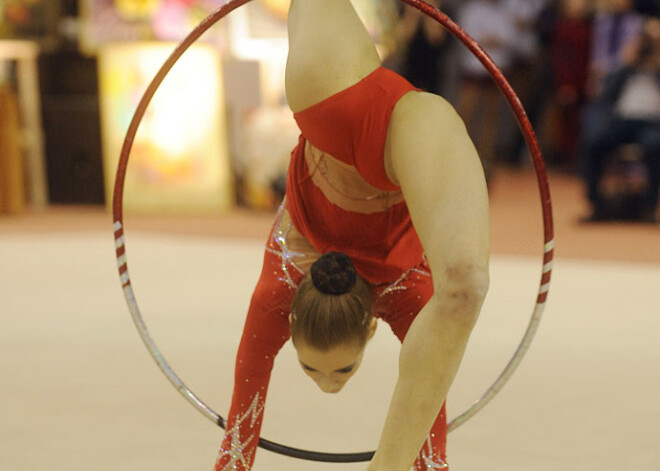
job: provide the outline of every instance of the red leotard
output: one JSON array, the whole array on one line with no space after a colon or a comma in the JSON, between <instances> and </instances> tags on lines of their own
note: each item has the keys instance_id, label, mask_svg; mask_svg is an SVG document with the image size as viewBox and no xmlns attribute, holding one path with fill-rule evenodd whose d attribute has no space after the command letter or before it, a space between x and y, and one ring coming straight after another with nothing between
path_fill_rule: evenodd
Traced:
<instances>
[{"instance_id":1,"label":"red leotard","mask_svg":"<svg viewBox=\"0 0 660 471\"><path fill-rule=\"evenodd\" d=\"M401 342L415 317L433 293L431 275L423 255L423 249L411 222L405 202L397 198L399 188L387 179L383 157L390 116L398 99L415 88L398 75L384 68L379 68L353 86L295 115L302 134L298 145L292 153L287 182L286 206L294 226L321 254L334 249L346 253L352 258L359 273L372 284L373 314L388 323ZM295 264L286 242L288 229L278 216L268 240L261 277L253 294L236 360L234 390L226 432L214 471L248 470L252 467L263 417L266 394L275 356L290 336L288 317L297 284L304 274ZM315 172L324 173L317 160L310 172L308 140L315 148L344 165L355 168L363 179L381 193L377 196L386 200L382 211L356 212L344 209L330 201L314 179ZM446 415L443 407L415 463L415 470L445 469L446 437Z\"/></svg>"},{"instance_id":2,"label":"red leotard","mask_svg":"<svg viewBox=\"0 0 660 471\"><path fill-rule=\"evenodd\" d=\"M359 273L371 283L381 283L397 279L406 270L419 264L423 256L423 249L411 222L406 204L402 201L381 212L363 214L345 210L330 202L310 177L310 173L322 171L316 168L311 172L305 157L306 139L319 150L356 169L365 181L382 192L398 192L401 188L391 183L386 174L384 160L385 141L391 114L398 100L406 93L416 89L408 82L388 69L379 68L355 85L294 115L302 133L301 141L292 154L287 183L287 208L297 230L321 253L335 250L342 251L351 257Z\"/></svg>"}]
</instances>

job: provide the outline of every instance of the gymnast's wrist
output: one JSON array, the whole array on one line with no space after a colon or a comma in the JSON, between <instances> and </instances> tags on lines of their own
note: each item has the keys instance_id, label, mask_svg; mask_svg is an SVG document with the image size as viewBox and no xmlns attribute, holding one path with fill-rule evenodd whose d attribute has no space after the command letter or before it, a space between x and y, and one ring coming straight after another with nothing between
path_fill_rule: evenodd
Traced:
<instances>
[{"instance_id":1,"label":"gymnast's wrist","mask_svg":"<svg viewBox=\"0 0 660 471\"><path fill-rule=\"evenodd\" d=\"M397 463L397 461L401 459L400 455L396 454L392 456L388 457L384 456L377 451L374 457L367 467L366 471L409 471L414 464L414 460L409 464L405 464Z\"/></svg>"}]
</instances>

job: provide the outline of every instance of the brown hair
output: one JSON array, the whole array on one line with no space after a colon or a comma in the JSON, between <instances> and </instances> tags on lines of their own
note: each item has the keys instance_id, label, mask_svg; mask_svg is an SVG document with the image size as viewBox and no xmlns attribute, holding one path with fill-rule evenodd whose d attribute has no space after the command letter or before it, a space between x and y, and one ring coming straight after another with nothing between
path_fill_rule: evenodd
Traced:
<instances>
[{"instance_id":1,"label":"brown hair","mask_svg":"<svg viewBox=\"0 0 660 471\"><path fill-rule=\"evenodd\" d=\"M300 283L292 304L291 329L292 341L301 340L313 347L325 352L343 343L356 342L363 347L368 338L371 317L371 289L368 283L356 273L353 264L348 256L339 252L330 252L318 259Z\"/></svg>"}]
</instances>

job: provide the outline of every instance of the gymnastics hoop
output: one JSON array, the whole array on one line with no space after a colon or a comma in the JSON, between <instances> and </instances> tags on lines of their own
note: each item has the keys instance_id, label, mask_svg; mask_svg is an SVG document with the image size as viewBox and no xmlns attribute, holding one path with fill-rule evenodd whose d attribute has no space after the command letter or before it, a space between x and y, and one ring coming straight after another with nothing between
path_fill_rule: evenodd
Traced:
<instances>
[{"instance_id":1,"label":"gymnastics hoop","mask_svg":"<svg viewBox=\"0 0 660 471\"><path fill-rule=\"evenodd\" d=\"M494 63L482 47L445 14L421 0L400 0L434 19L465 45L480 61L489 72L509 103L524 136L535 168L542 206L544 234L543 268L535 306L525 333L514 354L504 369L485 393L464 412L449 422L448 430L453 431L471 418L498 394L517 368L530 346L542 317L549 290L554 254L554 235L551 200L546 170L538 143L533 128L519 99L499 68ZM128 161L136 133L151 100L168 73L190 46L212 26L228 14L252 0L230 0L202 21L174 50L153 79L141 99L128 129L121 152L117 170L113 196L113 226L119 275L124 295L134 322L142 340L160 369L181 395L205 416L224 429L227 421L211 409L184 384L167 362L150 335L140 312L131 283L127 262L123 222L123 192ZM283 445L261 438L258 443L260 447L279 454L312 461L343 463L369 461L376 452L342 453L326 453L303 450Z\"/></svg>"}]
</instances>

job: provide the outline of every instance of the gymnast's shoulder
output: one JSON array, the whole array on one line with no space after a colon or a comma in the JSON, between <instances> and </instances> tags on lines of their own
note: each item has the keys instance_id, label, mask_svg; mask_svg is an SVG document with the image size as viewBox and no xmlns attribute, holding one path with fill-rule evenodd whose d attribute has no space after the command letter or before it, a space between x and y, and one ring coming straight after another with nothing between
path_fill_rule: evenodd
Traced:
<instances>
[{"instance_id":1,"label":"gymnast's shoulder","mask_svg":"<svg viewBox=\"0 0 660 471\"><path fill-rule=\"evenodd\" d=\"M417 124L424 122L432 121L439 125L451 125L462 124L462 120L452 105L444 98L438 95L432 93L421 91L411 91L402 96L397 103L393 111L392 118L392 125L398 125L412 123Z\"/></svg>"},{"instance_id":2,"label":"gymnast's shoulder","mask_svg":"<svg viewBox=\"0 0 660 471\"><path fill-rule=\"evenodd\" d=\"M405 94L397 103L392 113L389 130L388 143L392 151L401 150L407 153L413 148L417 148L424 145L441 145L445 148L462 142L468 139L466 127L462 119L453 106L445 99L438 95L421 91L412 91Z\"/></svg>"}]
</instances>

